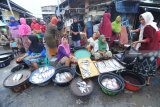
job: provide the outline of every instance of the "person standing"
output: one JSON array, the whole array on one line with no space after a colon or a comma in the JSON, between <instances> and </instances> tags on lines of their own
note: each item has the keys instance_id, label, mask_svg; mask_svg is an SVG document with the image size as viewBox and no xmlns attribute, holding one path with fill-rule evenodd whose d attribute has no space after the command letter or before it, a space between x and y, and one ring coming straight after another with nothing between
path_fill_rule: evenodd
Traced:
<instances>
[{"instance_id":1,"label":"person standing","mask_svg":"<svg viewBox=\"0 0 160 107\"><path fill-rule=\"evenodd\" d=\"M31 30L34 30L35 28L35 26L37 22L35 17L33 17L32 20L31 26Z\"/></svg>"},{"instance_id":2,"label":"person standing","mask_svg":"<svg viewBox=\"0 0 160 107\"><path fill-rule=\"evenodd\" d=\"M88 16L88 20L86 24L86 28L87 38L93 37L93 25L91 15L89 18Z\"/></svg>"},{"instance_id":3,"label":"person standing","mask_svg":"<svg viewBox=\"0 0 160 107\"><path fill-rule=\"evenodd\" d=\"M112 27L110 19L111 15L110 13L104 13L102 21L100 25L100 34L105 35L106 38L110 39L112 35Z\"/></svg>"},{"instance_id":4,"label":"person standing","mask_svg":"<svg viewBox=\"0 0 160 107\"><path fill-rule=\"evenodd\" d=\"M72 40L75 48L76 47L80 47L81 46L80 41L81 40L80 33L80 24L78 24L78 22L77 18L73 18L73 23L71 25L71 32Z\"/></svg>"},{"instance_id":5,"label":"person standing","mask_svg":"<svg viewBox=\"0 0 160 107\"><path fill-rule=\"evenodd\" d=\"M118 39L119 40L120 39L121 31L121 17L119 16L118 15L113 23L112 21L112 31L113 35L112 33L113 36L112 36L110 44L112 44L114 40Z\"/></svg>"},{"instance_id":6,"label":"person standing","mask_svg":"<svg viewBox=\"0 0 160 107\"><path fill-rule=\"evenodd\" d=\"M49 57L55 56L57 52L58 43L57 34L58 30L57 27L58 19L56 17L52 17L52 18L50 22L47 26L45 34L44 39L46 43L47 47L46 47L48 51Z\"/></svg>"},{"instance_id":7,"label":"person standing","mask_svg":"<svg viewBox=\"0 0 160 107\"><path fill-rule=\"evenodd\" d=\"M11 17L10 15L9 29L10 34L11 38L13 38L17 44L18 47L20 47L21 40L18 32L19 24L12 15Z\"/></svg>"},{"instance_id":8,"label":"person standing","mask_svg":"<svg viewBox=\"0 0 160 107\"><path fill-rule=\"evenodd\" d=\"M60 18L62 17L56 17L58 18L57 29L58 29L57 32L58 45L61 44L61 40L63 36L63 35L65 32L64 27L64 23L62 19Z\"/></svg>"},{"instance_id":9,"label":"person standing","mask_svg":"<svg viewBox=\"0 0 160 107\"><path fill-rule=\"evenodd\" d=\"M140 22L142 25L141 29L140 30L139 40L134 42L133 43L132 45L137 49L135 50L144 51L157 51L159 48L158 44L159 40L158 42L159 39L157 35L157 31L159 31L158 26L157 28L157 23L153 22L154 18L152 14L150 12L146 12L142 14L141 14L139 18ZM148 75L147 81L147 85L151 84L150 83L150 78ZM151 57L153 57L152 55Z\"/></svg>"},{"instance_id":10,"label":"person standing","mask_svg":"<svg viewBox=\"0 0 160 107\"><path fill-rule=\"evenodd\" d=\"M22 41L23 46L25 49L25 51L28 51L29 46L28 39L28 35L31 35L31 30L30 26L26 24L26 19L24 18L20 18L20 21L21 25L20 25L18 30L20 37Z\"/></svg>"}]
</instances>

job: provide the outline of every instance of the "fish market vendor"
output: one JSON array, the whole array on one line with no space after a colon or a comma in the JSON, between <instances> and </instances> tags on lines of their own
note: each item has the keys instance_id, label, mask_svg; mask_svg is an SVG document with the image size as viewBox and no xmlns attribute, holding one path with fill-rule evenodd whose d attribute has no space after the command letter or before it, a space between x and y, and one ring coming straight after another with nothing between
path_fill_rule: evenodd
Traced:
<instances>
[{"instance_id":1,"label":"fish market vendor","mask_svg":"<svg viewBox=\"0 0 160 107\"><path fill-rule=\"evenodd\" d=\"M29 35L31 36L28 36L28 42L30 43L29 50L25 55L19 58L18 57L18 61L22 61L22 60L28 65L31 67L35 68L33 69L37 69L39 68L38 65L39 63L43 62L46 56L46 50L43 45L44 44L39 43L38 37L33 35Z\"/></svg>"},{"instance_id":2,"label":"fish market vendor","mask_svg":"<svg viewBox=\"0 0 160 107\"><path fill-rule=\"evenodd\" d=\"M94 56L96 60L98 60L102 58L108 58L112 57L112 54L110 50L109 52L109 47L105 37L104 35L101 35L98 40L98 41L94 46L91 52L93 56Z\"/></svg>"},{"instance_id":3,"label":"fish market vendor","mask_svg":"<svg viewBox=\"0 0 160 107\"><path fill-rule=\"evenodd\" d=\"M89 52L91 52L91 51L96 43L98 42L98 37L99 39L100 33L99 32L95 32L93 35L93 37L91 37L88 39L88 43L87 47L86 47Z\"/></svg>"},{"instance_id":4,"label":"fish market vendor","mask_svg":"<svg viewBox=\"0 0 160 107\"><path fill-rule=\"evenodd\" d=\"M57 59L58 64L65 64L65 66L69 66L71 62L77 62L75 57L71 55L70 48L67 37L63 37L61 40L61 44L58 46L58 50Z\"/></svg>"}]
</instances>

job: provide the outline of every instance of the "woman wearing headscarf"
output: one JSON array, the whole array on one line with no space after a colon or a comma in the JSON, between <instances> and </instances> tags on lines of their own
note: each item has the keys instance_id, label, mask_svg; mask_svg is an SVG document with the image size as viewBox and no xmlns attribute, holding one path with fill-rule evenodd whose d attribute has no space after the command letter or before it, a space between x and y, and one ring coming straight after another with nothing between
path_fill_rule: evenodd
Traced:
<instances>
[{"instance_id":1,"label":"woman wearing headscarf","mask_svg":"<svg viewBox=\"0 0 160 107\"><path fill-rule=\"evenodd\" d=\"M36 35L41 33L41 30L40 25L36 19L37 18L32 18L31 29L33 34Z\"/></svg>"},{"instance_id":2,"label":"woman wearing headscarf","mask_svg":"<svg viewBox=\"0 0 160 107\"><path fill-rule=\"evenodd\" d=\"M11 17L10 15L9 29L11 36L15 41L17 44L19 48L21 42L20 37L18 32L19 24L12 15Z\"/></svg>"},{"instance_id":3,"label":"woman wearing headscarf","mask_svg":"<svg viewBox=\"0 0 160 107\"><path fill-rule=\"evenodd\" d=\"M121 34L120 35L121 31L121 17L119 16L118 15L113 23L112 21L112 31L113 35L111 39L111 45L115 39L119 39L119 38Z\"/></svg>"},{"instance_id":4,"label":"woman wearing headscarf","mask_svg":"<svg viewBox=\"0 0 160 107\"><path fill-rule=\"evenodd\" d=\"M110 39L112 35L112 27L110 19L111 15L110 13L104 13L102 21L100 25L100 33L103 35L105 35L105 37Z\"/></svg>"},{"instance_id":5,"label":"woman wearing headscarf","mask_svg":"<svg viewBox=\"0 0 160 107\"><path fill-rule=\"evenodd\" d=\"M142 14L141 14L139 18L140 22L142 25L141 29L140 30L139 40L134 42L133 45L137 50L144 51L144 50L149 51L155 51L159 49L158 42L160 41L158 41L159 39L157 35L158 27L157 28L157 23L153 22L154 18L152 14L150 12L146 12ZM151 84L150 83L150 77L148 77L147 80L147 85Z\"/></svg>"},{"instance_id":6,"label":"woman wearing headscarf","mask_svg":"<svg viewBox=\"0 0 160 107\"><path fill-rule=\"evenodd\" d=\"M110 50L109 52L109 47L107 41L106 43L106 39L104 35L101 35L98 40L98 41L94 46L92 52L91 52L95 58L95 59L99 59L104 58L112 57L112 54Z\"/></svg>"},{"instance_id":7,"label":"woman wearing headscarf","mask_svg":"<svg viewBox=\"0 0 160 107\"><path fill-rule=\"evenodd\" d=\"M142 25L139 37L139 40L134 42L133 44L134 44L137 50L158 50L158 45L155 44L157 44L156 31L158 31L158 28L156 23L152 21L154 20L154 19L153 15L149 12L144 12L146 13L141 14L139 19Z\"/></svg>"},{"instance_id":8,"label":"woman wearing headscarf","mask_svg":"<svg viewBox=\"0 0 160 107\"><path fill-rule=\"evenodd\" d=\"M35 17L33 17L32 20L31 26L31 30L34 30L35 28L36 23L37 25L37 21Z\"/></svg>"},{"instance_id":9,"label":"woman wearing headscarf","mask_svg":"<svg viewBox=\"0 0 160 107\"><path fill-rule=\"evenodd\" d=\"M71 55L70 48L68 41L69 40L65 37L63 37L61 41L61 43L58 47L58 49L57 60L59 64L65 64L65 66L69 66L71 64L69 63L73 61L74 63L76 61L74 57Z\"/></svg>"},{"instance_id":10,"label":"woman wearing headscarf","mask_svg":"<svg viewBox=\"0 0 160 107\"><path fill-rule=\"evenodd\" d=\"M49 52L49 53L50 58L51 56L55 56L57 52L58 42L57 34L58 30L57 27L58 19L56 17L52 17L52 18L50 22L47 26L44 38L46 43L48 52Z\"/></svg>"},{"instance_id":11,"label":"woman wearing headscarf","mask_svg":"<svg viewBox=\"0 0 160 107\"><path fill-rule=\"evenodd\" d=\"M64 31L65 33L64 27L64 23L62 19L60 18L62 17L58 17L57 30L58 28L57 33L58 45L61 44L61 40L63 36Z\"/></svg>"},{"instance_id":12,"label":"woman wearing headscarf","mask_svg":"<svg viewBox=\"0 0 160 107\"><path fill-rule=\"evenodd\" d=\"M19 24L15 19L13 16L10 16L9 28L12 38L16 38L19 37L18 30Z\"/></svg>"},{"instance_id":13,"label":"woman wearing headscarf","mask_svg":"<svg viewBox=\"0 0 160 107\"><path fill-rule=\"evenodd\" d=\"M44 34L46 30L46 26L44 21L42 19L40 22L40 28L43 35L44 35Z\"/></svg>"},{"instance_id":14,"label":"woman wearing headscarf","mask_svg":"<svg viewBox=\"0 0 160 107\"><path fill-rule=\"evenodd\" d=\"M23 60L27 65L32 66L33 66L34 69L38 69L38 65L39 63L44 61L44 59L46 56L46 51L43 45L44 44L39 43L39 41L37 37L38 36L33 35L29 35L31 36L28 36L28 40L27 40L30 44L28 52L23 56L19 58L18 57L18 61L19 61Z\"/></svg>"},{"instance_id":15,"label":"woman wearing headscarf","mask_svg":"<svg viewBox=\"0 0 160 107\"><path fill-rule=\"evenodd\" d=\"M93 36L93 25L91 16L87 18L89 19L88 20L86 24L86 29L87 37L89 38Z\"/></svg>"},{"instance_id":16,"label":"woman wearing headscarf","mask_svg":"<svg viewBox=\"0 0 160 107\"><path fill-rule=\"evenodd\" d=\"M81 40L80 33L81 26L80 25L78 22L77 18L73 18L73 23L71 25L71 30L72 42L73 40L74 47L78 47L81 46L80 41Z\"/></svg>"},{"instance_id":17,"label":"woman wearing headscarf","mask_svg":"<svg viewBox=\"0 0 160 107\"><path fill-rule=\"evenodd\" d=\"M24 47L27 52L29 47L28 39L28 35L31 35L31 30L30 26L26 24L26 19L24 18L20 18L20 21L21 25L20 25L18 30L19 32L20 38L22 39L23 47Z\"/></svg>"}]
</instances>

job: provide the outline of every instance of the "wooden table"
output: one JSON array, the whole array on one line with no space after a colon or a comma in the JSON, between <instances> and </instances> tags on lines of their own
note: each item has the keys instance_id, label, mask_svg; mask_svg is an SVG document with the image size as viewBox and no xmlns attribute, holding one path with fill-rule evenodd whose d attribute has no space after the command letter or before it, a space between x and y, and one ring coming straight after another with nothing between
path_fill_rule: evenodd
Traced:
<instances>
[{"instance_id":1,"label":"wooden table","mask_svg":"<svg viewBox=\"0 0 160 107\"><path fill-rule=\"evenodd\" d=\"M94 77L99 75L99 72L94 64L90 58L82 58L78 60L78 64L80 69L81 75L82 73L82 78L84 79ZM87 65L87 69L89 70L84 69L83 65L84 65L83 61L84 63L86 60L89 64ZM89 76L88 74L87 76L85 72L90 72Z\"/></svg>"}]
</instances>

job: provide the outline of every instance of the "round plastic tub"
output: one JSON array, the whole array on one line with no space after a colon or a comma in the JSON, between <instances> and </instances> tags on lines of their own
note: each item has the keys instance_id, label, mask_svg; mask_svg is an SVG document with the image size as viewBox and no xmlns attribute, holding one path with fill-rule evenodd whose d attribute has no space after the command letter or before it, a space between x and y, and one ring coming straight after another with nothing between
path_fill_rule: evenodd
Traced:
<instances>
[{"instance_id":1,"label":"round plastic tub","mask_svg":"<svg viewBox=\"0 0 160 107\"><path fill-rule=\"evenodd\" d=\"M99 75L98 80L98 82L101 88L104 93L110 96L114 96L118 94L123 91L124 88L124 84L125 85L123 80L119 75L112 73L107 73ZM106 78L110 79L114 79L112 78L116 79L119 85L119 88L115 90L111 90L102 85L102 80L106 79Z\"/></svg>"},{"instance_id":2,"label":"round plastic tub","mask_svg":"<svg viewBox=\"0 0 160 107\"><path fill-rule=\"evenodd\" d=\"M141 89L142 87L146 85L146 82L144 77L138 74L130 72L123 72L119 75L121 75L125 82L125 88L131 91L137 91Z\"/></svg>"}]
</instances>

